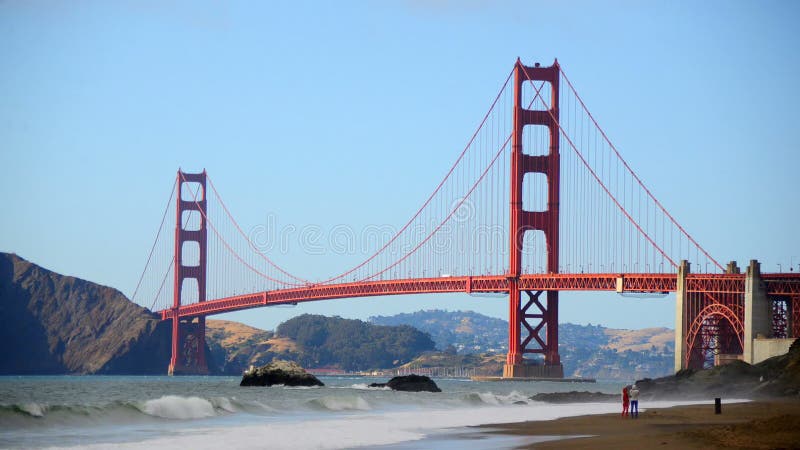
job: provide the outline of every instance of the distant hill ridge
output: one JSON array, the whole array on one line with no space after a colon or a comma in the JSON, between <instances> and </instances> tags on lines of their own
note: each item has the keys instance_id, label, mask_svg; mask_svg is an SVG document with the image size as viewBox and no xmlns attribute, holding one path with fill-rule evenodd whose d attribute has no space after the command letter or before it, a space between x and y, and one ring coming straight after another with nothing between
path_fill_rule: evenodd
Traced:
<instances>
[{"instance_id":1,"label":"distant hill ridge","mask_svg":"<svg viewBox=\"0 0 800 450\"><path fill-rule=\"evenodd\" d=\"M369 321L377 325L409 325L430 334L439 350L445 350L452 346L458 354L469 354L491 352L507 352L508 321L487 316L471 311L450 311L433 309L408 313L403 313L391 316L378 316L370 317Z\"/></svg>"},{"instance_id":2,"label":"distant hill ridge","mask_svg":"<svg viewBox=\"0 0 800 450\"><path fill-rule=\"evenodd\" d=\"M559 327L559 348L566 375L606 379L627 379L664 376L672 373L674 357L674 331L668 328L651 328L636 330L613 329L595 325L584 325L561 323ZM409 325L431 334L439 350L462 355L485 354L504 354L507 350L508 321L490 317L471 311L428 310L389 316L370 317L372 323L383 325ZM426 357L412 363L427 367L434 361L466 361L462 358L436 358Z\"/></svg>"}]
</instances>

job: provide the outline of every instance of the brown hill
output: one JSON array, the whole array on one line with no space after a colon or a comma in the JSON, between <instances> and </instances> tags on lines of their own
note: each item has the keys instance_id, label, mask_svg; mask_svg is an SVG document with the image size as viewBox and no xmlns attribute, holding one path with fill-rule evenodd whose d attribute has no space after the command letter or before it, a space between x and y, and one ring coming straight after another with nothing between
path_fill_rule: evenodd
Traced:
<instances>
[{"instance_id":1,"label":"brown hill","mask_svg":"<svg viewBox=\"0 0 800 450\"><path fill-rule=\"evenodd\" d=\"M291 339L274 336L272 332L263 330L237 322L222 320L206 320L206 336L208 345L213 356L214 361L218 362L220 371L225 374L234 375L240 375L251 366L262 366L272 361L275 357L292 360L298 357L297 345Z\"/></svg>"},{"instance_id":2,"label":"brown hill","mask_svg":"<svg viewBox=\"0 0 800 450\"><path fill-rule=\"evenodd\" d=\"M647 351L654 348L659 351L671 349L674 345L674 330L666 328L648 328L635 330L617 329L608 328L603 331L608 338L608 342L603 348L614 350L618 352L623 352L629 350L635 352Z\"/></svg>"},{"instance_id":3,"label":"brown hill","mask_svg":"<svg viewBox=\"0 0 800 450\"><path fill-rule=\"evenodd\" d=\"M0 341L5 344L0 356L0 374L57 374L61 373L102 374L165 374L169 358L169 323L160 321L154 314L131 302L118 290L47 270L14 254L0 253L0 330Z\"/></svg>"},{"instance_id":4,"label":"brown hill","mask_svg":"<svg viewBox=\"0 0 800 450\"><path fill-rule=\"evenodd\" d=\"M253 343L259 343L267 340L272 336L271 332L260 329L234 321L206 319L206 335L208 340L213 340L223 347L228 348Z\"/></svg>"}]
</instances>

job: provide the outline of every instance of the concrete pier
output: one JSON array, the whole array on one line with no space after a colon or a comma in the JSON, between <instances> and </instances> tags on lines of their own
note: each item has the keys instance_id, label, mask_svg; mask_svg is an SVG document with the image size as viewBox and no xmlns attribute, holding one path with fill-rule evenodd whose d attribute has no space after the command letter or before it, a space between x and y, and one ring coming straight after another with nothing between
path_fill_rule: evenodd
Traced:
<instances>
[{"instance_id":1,"label":"concrete pier","mask_svg":"<svg viewBox=\"0 0 800 450\"><path fill-rule=\"evenodd\" d=\"M772 338L772 309L761 279L760 264L757 260L751 260L746 272L744 304L744 325L743 360L748 363L753 364L756 359L754 348L754 338Z\"/></svg>"},{"instance_id":2,"label":"concrete pier","mask_svg":"<svg viewBox=\"0 0 800 450\"><path fill-rule=\"evenodd\" d=\"M559 379L564 377L563 368L563 364L549 365L540 365L518 364L513 365L505 364L503 377L510 379L544 379L548 380L555 379Z\"/></svg>"},{"instance_id":3,"label":"concrete pier","mask_svg":"<svg viewBox=\"0 0 800 450\"><path fill-rule=\"evenodd\" d=\"M685 316L688 304L688 297L686 289L686 277L690 271L690 264L687 260L682 260L678 270L676 291L675 326L675 347L674 363L675 373L685 368L686 344L685 344L688 325Z\"/></svg>"}]
</instances>

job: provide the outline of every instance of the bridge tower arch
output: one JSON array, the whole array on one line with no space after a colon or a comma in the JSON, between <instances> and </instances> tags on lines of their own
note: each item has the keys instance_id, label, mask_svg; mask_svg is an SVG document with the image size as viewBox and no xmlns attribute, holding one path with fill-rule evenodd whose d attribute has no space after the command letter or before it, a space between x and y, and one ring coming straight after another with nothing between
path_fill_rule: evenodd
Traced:
<instances>
[{"instance_id":1,"label":"bridge tower arch","mask_svg":"<svg viewBox=\"0 0 800 450\"><path fill-rule=\"evenodd\" d=\"M189 294L196 294L198 302L206 301L207 251L207 227L206 172L196 173L186 173L179 170L177 176L176 191L176 226L175 231L173 309L171 345L171 358L168 370L168 375L185 374L204 374L208 373L205 351L205 315L192 318L180 318L179 307L185 303ZM193 244L194 249L189 249L185 244Z\"/></svg>"},{"instance_id":2,"label":"bridge tower arch","mask_svg":"<svg viewBox=\"0 0 800 450\"><path fill-rule=\"evenodd\" d=\"M557 59L550 67L541 67L538 63L533 67L524 66L518 58L514 70L514 95L510 187L510 262L508 275L509 287L509 347L503 376L508 378L525 377L540 377L563 378L563 371L558 350L558 290L545 291L544 303L540 299L543 291L520 291L519 280L522 273L522 251L525 233L534 230L542 231L545 237L547 257L547 273L559 273L559 217L560 167L559 90L560 70ZM547 209L543 211L525 210L523 203L523 183L526 173L540 173L546 176L548 188ZM549 110L530 110L523 105L523 84L531 81L542 81L548 83L551 91ZM535 156L524 152L523 135L524 126L546 126L549 131L549 150L544 154ZM526 364L525 353L544 354L544 366ZM524 327L528 335L523 339L521 331ZM532 324L528 319L536 319Z\"/></svg>"}]
</instances>

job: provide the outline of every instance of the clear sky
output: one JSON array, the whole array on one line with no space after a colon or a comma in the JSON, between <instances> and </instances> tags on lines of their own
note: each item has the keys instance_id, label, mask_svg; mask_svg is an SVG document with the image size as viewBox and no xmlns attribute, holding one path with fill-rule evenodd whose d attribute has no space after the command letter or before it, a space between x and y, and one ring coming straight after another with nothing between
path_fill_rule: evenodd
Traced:
<instances>
[{"instance_id":1,"label":"clear sky","mask_svg":"<svg viewBox=\"0 0 800 450\"><path fill-rule=\"evenodd\" d=\"M414 212L453 162L518 56L527 64L559 62L614 143L663 204L718 261L759 259L765 271L800 270L800 175L800 3L791 1L540 2L428 1L367 2L65 1L0 1L0 250L16 253L50 269L115 287L130 295L141 272L178 166L190 171L207 169L241 225L254 228L272 214L281 225L400 225ZM359 318L428 308L467 309L506 318L505 299L430 295L310 303L289 309L260 309L221 316L269 329L292 315L308 312ZM561 321L631 328L674 325L673 299L625 299L611 295L562 293ZM294 272L329 274L345 269L335 258L294 253L276 258Z\"/></svg>"}]
</instances>

